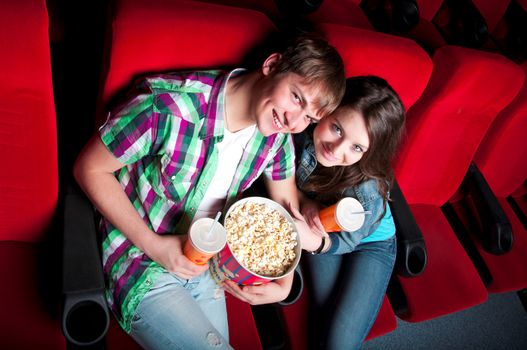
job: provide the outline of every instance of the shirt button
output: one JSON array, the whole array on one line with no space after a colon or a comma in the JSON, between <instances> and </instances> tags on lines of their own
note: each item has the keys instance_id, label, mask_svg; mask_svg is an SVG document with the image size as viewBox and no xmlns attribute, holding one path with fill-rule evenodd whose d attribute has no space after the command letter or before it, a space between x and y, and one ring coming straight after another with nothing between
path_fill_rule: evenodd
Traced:
<instances>
[{"instance_id":1,"label":"shirt button","mask_svg":"<svg viewBox=\"0 0 527 350\"><path fill-rule=\"evenodd\" d=\"M175 174L174 176L173 174L171 177L172 180L175 180L176 178Z\"/></svg>"}]
</instances>

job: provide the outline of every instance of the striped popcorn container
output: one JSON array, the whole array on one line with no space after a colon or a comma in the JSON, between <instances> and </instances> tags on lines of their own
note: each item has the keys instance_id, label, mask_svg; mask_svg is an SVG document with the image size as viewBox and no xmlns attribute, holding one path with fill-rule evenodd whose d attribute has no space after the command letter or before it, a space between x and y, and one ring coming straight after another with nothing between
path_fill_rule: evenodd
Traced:
<instances>
[{"instance_id":1,"label":"striped popcorn container","mask_svg":"<svg viewBox=\"0 0 527 350\"><path fill-rule=\"evenodd\" d=\"M232 252L228 242L222 250L209 261L209 269L213 278L218 284L226 280L231 280L241 285L255 285L264 284L278 278L286 276L294 271L299 262L301 254L301 243L297 234L296 241L296 246L294 247L295 257L293 262L289 267L282 275L272 277L266 276L253 272L241 263ZM262 197L248 197L234 203L227 212L224 218L228 218L230 213L237 207L248 202L263 204L279 212L292 226L294 231L296 231L296 227L292 218L288 212L279 204L269 199Z\"/></svg>"}]
</instances>

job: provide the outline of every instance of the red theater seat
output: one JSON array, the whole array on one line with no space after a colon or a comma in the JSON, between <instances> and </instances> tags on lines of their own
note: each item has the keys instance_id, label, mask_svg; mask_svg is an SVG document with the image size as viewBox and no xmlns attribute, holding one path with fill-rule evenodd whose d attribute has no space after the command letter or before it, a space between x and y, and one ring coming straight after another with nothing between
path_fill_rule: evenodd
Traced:
<instances>
[{"instance_id":1,"label":"red theater seat","mask_svg":"<svg viewBox=\"0 0 527 350\"><path fill-rule=\"evenodd\" d=\"M462 182L478 146L494 118L516 95L523 81L523 73L520 68L502 56L454 46L446 46L437 50L433 56L434 70L428 86L422 96L407 113L407 134L395 165L396 176L427 244L428 261L426 269L420 276L413 278L397 277L408 302L407 312L398 315L407 321L416 322L447 314L484 302L487 297L487 291L476 270L441 211L441 207L450 201Z\"/></svg>"},{"instance_id":2,"label":"red theater seat","mask_svg":"<svg viewBox=\"0 0 527 350\"><path fill-rule=\"evenodd\" d=\"M360 0L324 0L319 8L312 13L306 16L306 18L314 23L329 23L345 25L356 28L360 28L370 30L375 30L364 12L359 5L360 5Z\"/></svg>"},{"instance_id":3,"label":"red theater seat","mask_svg":"<svg viewBox=\"0 0 527 350\"><path fill-rule=\"evenodd\" d=\"M239 8L194 1L152 0L121 0L114 3L106 48L106 59L103 67L104 73L99 106L99 124L105 106L118 94L126 90L135 78L148 73L189 69L202 69L224 67L235 67L240 65L249 51L263 42L269 34L275 32L275 28L268 18L260 12ZM227 302L231 345L239 349L261 349L261 344L249 304L228 297ZM119 340L124 336L123 331L111 329L108 338L108 349L124 349Z\"/></svg>"},{"instance_id":4,"label":"red theater seat","mask_svg":"<svg viewBox=\"0 0 527 350\"><path fill-rule=\"evenodd\" d=\"M3 1L0 5L0 20L2 27L0 34L0 144L0 156L3 165L0 175L0 276L3 281L0 291L0 347L7 349L65 349L65 342L60 330L60 324L57 317L59 305L42 293L56 282L43 268L47 266L56 271L59 266L48 266L53 259L49 259L45 244L55 233L52 224L58 198L58 160L55 107L53 94L48 27L48 16L45 1L33 0L14 1Z\"/></svg>"},{"instance_id":5,"label":"red theater seat","mask_svg":"<svg viewBox=\"0 0 527 350\"><path fill-rule=\"evenodd\" d=\"M512 195L523 192L523 188L527 179L527 144L524 139L527 132L527 83L525 83L518 95L498 116L492 124L477 150L474 161L486 180L490 188L496 197L512 228L512 245L511 250L499 255L489 253L482 243L482 219L480 215L475 209L475 199L468 193L464 200L458 202L455 207L458 215L464 219L465 225L471 236L477 249L490 273L492 279L487 287L490 292L503 292L520 290L527 287L527 233L526 227L521 223L521 216L525 217L526 211L522 212ZM523 70L527 73L527 63L522 66ZM516 206L520 210L515 213L513 208ZM527 196L524 191L523 197Z\"/></svg>"},{"instance_id":6,"label":"red theater seat","mask_svg":"<svg viewBox=\"0 0 527 350\"><path fill-rule=\"evenodd\" d=\"M326 35L331 44L335 46L343 58L347 76L368 75L378 75L387 80L400 96L406 109L410 107L420 97L426 86L432 70L432 62L428 55L413 41L403 38L366 30L335 24L324 23L319 26L321 31ZM307 289L297 303L282 308L282 316L285 322L286 332L292 349L306 349L307 335L308 293ZM393 331L396 327L395 315L386 296L376 321L367 338L368 339Z\"/></svg>"}]
</instances>

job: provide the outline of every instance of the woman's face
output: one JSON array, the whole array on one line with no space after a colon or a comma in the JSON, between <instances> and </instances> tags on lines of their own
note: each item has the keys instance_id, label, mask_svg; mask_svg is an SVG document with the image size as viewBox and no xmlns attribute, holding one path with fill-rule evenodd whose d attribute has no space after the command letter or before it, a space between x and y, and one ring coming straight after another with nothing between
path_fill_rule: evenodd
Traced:
<instances>
[{"instance_id":1,"label":"woman's face","mask_svg":"<svg viewBox=\"0 0 527 350\"><path fill-rule=\"evenodd\" d=\"M361 114L349 108L338 108L335 112L328 116L323 118L314 130L314 143L316 151L316 157L319 163L326 167L337 166L346 166L351 165L359 161L368 149L369 145L369 138L364 118Z\"/></svg>"}]
</instances>

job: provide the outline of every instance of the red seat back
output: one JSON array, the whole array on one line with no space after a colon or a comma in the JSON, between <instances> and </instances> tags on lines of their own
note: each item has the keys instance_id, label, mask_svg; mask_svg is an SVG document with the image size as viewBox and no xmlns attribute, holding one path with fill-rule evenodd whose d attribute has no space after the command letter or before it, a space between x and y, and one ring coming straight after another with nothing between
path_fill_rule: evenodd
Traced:
<instances>
[{"instance_id":1,"label":"red seat back","mask_svg":"<svg viewBox=\"0 0 527 350\"><path fill-rule=\"evenodd\" d=\"M441 206L446 203L459 187L480 143L490 124L497 115L515 97L523 82L523 73L520 68L502 56L454 46L446 46L437 50L433 56L434 70L428 86L423 95L407 113L407 134L395 165L396 176L409 204L418 203Z\"/></svg>"},{"instance_id":2,"label":"red seat back","mask_svg":"<svg viewBox=\"0 0 527 350\"><path fill-rule=\"evenodd\" d=\"M399 95L406 109L410 107L421 95L427 84L432 71L432 61L423 49L414 42L408 39L346 26L331 24L321 24L320 29L324 32L331 44L335 46L341 55L345 64L346 76L369 75L377 75L387 80Z\"/></svg>"},{"instance_id":3,"label":"red seat back","mask_svg":"<svg viewBox=\"0 0 527 350\"><path fill-rule=\"evenodd\" d=\"M2 26L0 33L0 114L0 158L3 164L0 173L0 240L8 240L34 242L41 240L54 214L58 196L58 165L56 120L53 95L48 28L48 19L45 1L7 1L0 4L0 22Z\"/></svg>"},{"instance_id":4,"label":"red seat back","mask_svg":"<svg viewBox=\"0 0 527 350\"><path fill-rule=\"evenodd\" d=\"M107 44L108 57L105 68L107 72L105 79L102 100L103 106L119 91L124 89L138 76L146 73L173 70L214 68L239 65L249 51L275 29L269 19L262 13L242 8L224 6L195 1L173 0L122 0L116 1L112 25L111 42Z\"/></svg>"},{"instance_id":5,"label":"red seat back","mask_svg":"<svg viewBox=\"0 0 527 350\"><path fill-rule=\"evenodd\" d=\"M477 151L475 158L475 162L489 184L495 195L499 197L507 197L520 188L527 178L527 143L525 139L527 132L527 81L521 90L515 98L498 116L489 129ZM527 63L523 63L522 68L527 75Z\"/></svg>"},{"instance_id":6,"label":"red seat back","mask_svg":"<svg viewBox=\"0 0 527 350\"><path fill-rule=\"evenodd\" d=\"M250 50L264 41L268 35L276 30L270 20L262 13L242 8L224 6L196 1L174 0L121 0L116 2L112 12L110 40L106 46L106 55L104 85L99 106L99 112L119 92L125 91L136 77L149 73L190 69L201 69L238 66ZM249 304L227 298L230 327L230 342L236 348L246 348L261 349L261 344ZM111 348L119 348L119 343L111 344Z\"/></svg>"}]
</instances>

